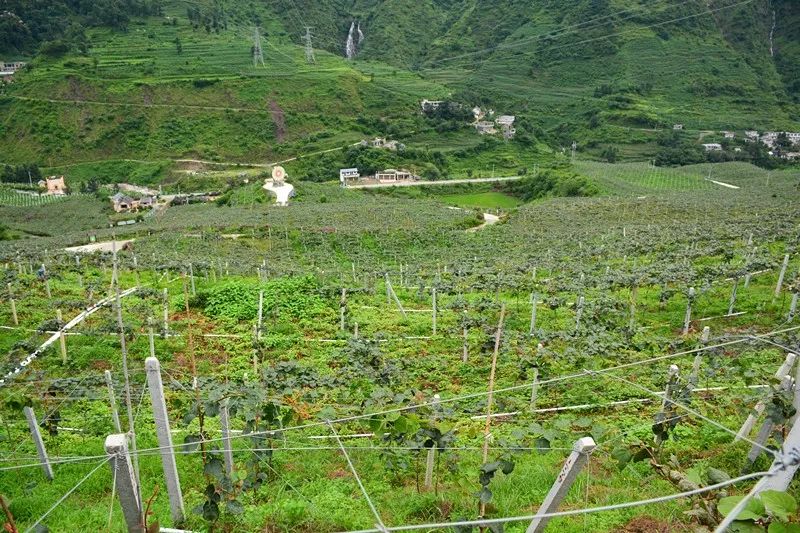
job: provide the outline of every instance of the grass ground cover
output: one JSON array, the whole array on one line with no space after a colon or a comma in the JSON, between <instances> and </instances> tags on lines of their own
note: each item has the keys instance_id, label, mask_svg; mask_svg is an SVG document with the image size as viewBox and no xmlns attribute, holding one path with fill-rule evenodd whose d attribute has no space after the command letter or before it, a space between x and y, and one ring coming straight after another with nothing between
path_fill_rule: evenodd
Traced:
<instances>
[{"instance_id":1,"label":"grass ground cover","mask_svg":"<svg viewBox=\"0 0 800 533\"><path fill-rule=\"evenodd\" d=\"M502 193L494 192L484 192L484 193L444 195L439 198L444 202L461 207L472 207L492 209L508 209L520 205L520 201L513 197Z\"/></svg>"}]
</instances>

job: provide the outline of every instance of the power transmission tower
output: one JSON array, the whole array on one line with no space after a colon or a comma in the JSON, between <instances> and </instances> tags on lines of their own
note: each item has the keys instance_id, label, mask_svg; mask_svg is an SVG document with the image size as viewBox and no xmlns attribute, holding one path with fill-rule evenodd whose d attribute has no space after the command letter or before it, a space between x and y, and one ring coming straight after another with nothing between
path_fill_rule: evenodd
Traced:
<instances>
[{"instance_id":1,"label":"power transmission tower","mask_svg":"<svg viewBox=\"0 0 800 533\"><path fill-rule=\"evenodd\" d=\"M257 67L257 64L260 62L262 66L266 66L265 65L261 43L261 39L258 27L256 26L254 36L253 55L254 67Z\"/></svg>"},{"instance_id":2,"label":"power transmission tower","mask_svg":"<svg viewBox=\"0 0 800 533\"><path fill-rule=\"evenodd\" d=\"M305 26L306 32L304 37L305 47L305 51L307 63L312 64L316 63L313 49L312 44L312 40L311 27Z\"/></svg>"}]
</instances>

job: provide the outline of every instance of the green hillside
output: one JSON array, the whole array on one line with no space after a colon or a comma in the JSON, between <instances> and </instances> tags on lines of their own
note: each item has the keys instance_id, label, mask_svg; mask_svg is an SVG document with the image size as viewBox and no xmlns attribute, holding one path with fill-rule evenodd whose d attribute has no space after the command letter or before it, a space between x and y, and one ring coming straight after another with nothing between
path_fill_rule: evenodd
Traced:
<instances>
[{"instance_id":1,"label":"green hillside","mask_svg":"<svg viewBox=\"0 0 800 533\"><path fill-rule=\"evenodd\" d=\"M401 163L432 176L460 175L494 166L510 172L549 160L575 140L585 157L605 160L610 146L622 159L645 160L657 158L661 131L678 122L686 125L685 143L697 145L711 130L800 129L797 100L799 4L790 1L680 2L585 1L576 3L468 0L387 1L277 0L258 5L238 0L125 2L107 1L119 16L112 19L53 0L11 4L22 20L36 21L22 38L5 18L0 46L7 58L31 61L0 94L0 109L4 118L0 132L4 163L36 163L47 168L96 161L130 159L157 163L179 158L246 163L268 163L323 150L338 149L376 135L398 138L416 150ZM517 115L518 138L511 146L484 142L467 123L443 123L420 116L420 99L449 99ZM343 57L348 31L353 23L365 34L353 61ZM316 64L308 64L303 45L304 26L311 26ZM336 179L333 171L323 177L319 161L297 167L317 179ZM253 64L255 26L259 27L264 63ZM103 170L100 177L117 179Z\"/></svg>"}]
</instances>

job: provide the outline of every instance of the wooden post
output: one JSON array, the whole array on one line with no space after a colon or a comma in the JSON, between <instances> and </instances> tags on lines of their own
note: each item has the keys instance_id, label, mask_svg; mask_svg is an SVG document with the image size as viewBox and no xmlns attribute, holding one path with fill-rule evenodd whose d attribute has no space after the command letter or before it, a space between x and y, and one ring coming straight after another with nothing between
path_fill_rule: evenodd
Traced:
<instances>
[{"instance_id":1,"label":"wooden post","mask_svg":"<svg viewBox=\"0 0 800 533\"><path fill-rule=\"evenodd\" d=\"M768 440L774 429L775 424L768 416L764 421L748 454L747 459L747 464L752 465L756 461L766 445ZM779 390L782 392L788 392L792 389L793 381L792 377L788 374L783 377Z\"/></svg>"},{"instance_id":2,"label":"wooden post","mask_svg":"<svg viewBox=\"0 0 800 533\"><path fill-rule=\"evenodd\" d=\"M128 533L144 533L142 510L137 479L132 466L125 433L109 435L106 439L105 444L106 453L110 456L110 464L113 476L116 480L116 491L119 497Z\"/></svg>"},{"instance_id":3,"label":"wooden post","mask_svg":"<svg viewBox=\"0 0 800 533\"><path fill-rule=\"evenodd\" d=\"M734 282L730 298L728 312L728 316L733 315L735 306L736 302L739 280L738 276L734 280Z\"/></svg>"},{"instance_id":4,"label":"wooden post","mask_svg":"<svg viewBox=\"0 0 800 533\"><path fill-rule=\"evenodd\" d=\"M25 406L23 410L26 417L31 435L37 450L37 452L44 475L49 480L53 480L54 478L52 467L49 461L49 458L41 436L40 429L34 412L31 407Z\"/></svg>"},{"instance_id":5,"label":"wooden post","mask_svg":"<svg viewBox=\"0 0 800 533\"><path fill-rule=\"evenodd\" d=\"M437 333L437 290L434 286L432 289L432 334L434 337Z\"/></svg>"},{"instance_id":6,"label":"wooden post","mask_svg":"<svg viewBox=\"0 0 800 533\"><path fill-rule=\"evenodd\" d=\"M781 269L779 275L774 294L774 297L777 298L780 294L788 265L789 264L790 254L785 254Z\"/></svg>"},{"instance_id":7,"label":"wooden post","mask_svg":"<svg viewBox=\"0 0 800 533\"><path fill-rule=\"evenodd\" d=\"M683 331L683 336L688 334L691 321L692 311L692 306L694 298L695 298L696 292L694 287L690 287L688 293L687 302L687 306L685 315Z\"/></svg>"},{"instance_id":8,"label":"wooden post","mask_svg":"<svg viewBox=\"0 0 800 533\"><path fill-rule=\"evenodd\" d=\"M230 476L233 472L234 463L232 449L232 443L230 435L230 428L228 404L228 398L222 400L220 407L220 420L222 436L223 455L226 473Z\"/></svg>"},{"instance_id":9,"label":"wooden post","mask_svg":"<svg viewBox=\"0 0 800 533\"><path fill-rule=\"evenodd\" d=\"M122 433L122 430L118 412L117 403L113 386L112 376L110 371L106 369L105 373L105 379L107 386L112 416L115 428L118 433Z\"/></svg>"},{"instance_id":10,"label":"wooden post","mask_svg":"<svg viewBox=\"0 0 800 533\"><path fill-rule=\"evenodd\" d=\"M59 339L60 351L62 359L62 364L65 365L67 364L67 353L66 348L65 335L63 329L63 318L61 310L57 308L56 313L56 318L58 323L59 333Z\"/></svg>"},{"instance_id":11,"label":"wooden post","mask_svg":"<svg viewBox=\"0 0 800 533\"><path fill-rule=\"evenodd\" d=\"M531 293L530 302L531 300L531 315L529 327L529 336L534 336L536 327L537 314L538 298L538 294L534 292L535 293Z\"/></svg>"},{"instance_id":12,"label":"wooden post","mask_svg":"<svg viewBox=\"0 0 800 533\"><path fill-rule=\"evenodd\" d=\"M154 418L164 473L168 492L173 523L178 524L183 522L185 514L181 488L176 465L167 409L165 401L159 361L154 357L148 357L145 361L145 366L152 405Z\"/></svg>"},{"instance_id":13,"label":"wooden post","mask_svg":"<svg viewBox=\"0 0 800 533\"><path fill-rule=\"evenodd\" d=\"M494 388L497 363L505 316L505 302L501 306L500 316L496 333L488 386L487 405L487 413L484 430L482 453L482 464L486 464L488 460L490 432L492 413ZM480 517L485 517L485 503L481 502L480 507Z\"/></svg>"},{"instance_id":14,"label":"wooden post","mask_svg":"<svg viewBox=\"0 0 800 533\"><path fill-rule=\"evenodd\" d=\"M14 326L18 326L19 324L16 306L15 300L13 296L13 292L11 283L8 283L8 288L10 304L12 316L12 319Z\"/></svg>"},{"instance_id":15,"label":"wooden post","mask_svg":"<svg viewBox=\"0 0 800 533\"><path fill-rule=\"evenodd\" d=\"M165 338L169 336L169 323L168 325L169 317L169 300L168 289L165 287L163 290L163 334Z\"/></svg>"},{"instance_id":16,"label":"wooden post","mask_svg":"<svg viewBox=\"0 0 800 533\"><path fill-rule=\"evenodd\" d=\"M259 294L258 307L256 336L259 341L262 333L263 323L263 303L264 291L260 289Z\"/></svg>"},{"instance_id":17,"label":"wooden post","mask_svg":"<svg viewBox=\"0 0 800 533\"><path fill-rule=\"evenodd\" d=\"M759 400L753 410L748 416L735 437L734 442L746 437L749 435L758 418L766 408L766 404L764 400ZM788 353L784 362L775 374L776 379L783 381L783 379L791 370L794 365L797 355L792 353Z\"/></svg>"},{"instance_id":18,"label":"wooden post","mask_svg":"<svg viewBox=\"0 0 800 533\"><path fill-rule=\"evenodd\" d=\"M597 447L592 437L584 437L575 442L571 453L565 462L554 484L539 509L537 516L556 512L559 506L579 474L588 462L590 453ZM541 533L551 519L546 518L534 518L525 533Z\"/></svg>"},{"instance_id":19,"label":"wooden post","mask_svg":"<svg viewBox=\"0 0 800 533\"><path fill-rule=\"evenodd\" d=\"M435 460L437 449L435 442L432 447L428 449L426 461L426 466L424 482L424 488L430 490L433 486L433 475ZM432 407L435 409L440 399L440 394L435 394L431 403Z\"/></svg>"}]
</instances>

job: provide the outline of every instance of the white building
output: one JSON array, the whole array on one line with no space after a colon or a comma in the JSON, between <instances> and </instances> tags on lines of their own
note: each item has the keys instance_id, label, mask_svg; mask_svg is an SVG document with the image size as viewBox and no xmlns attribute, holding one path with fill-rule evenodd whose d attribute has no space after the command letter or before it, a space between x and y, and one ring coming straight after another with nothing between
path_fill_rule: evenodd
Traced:
<instances>
[{"instance_id":1,"label":"white building","mask_svg":"<svg viewBox=\"0 0 800 533\"><path fill-rule=\"evenodd\" d=\"M675 123L677 124L673 124L673 130L682 130L684 129L684 125L683 124Z\"/></svg>"},{"instance_id":2,"label":"white building","mask_svg":"<svg viewBox=\"0 0 800 533\"><path fill-rule=\"evenodd\" d=\"M734 139L735 137L735 133L731 131L724 131L723 134L725 139Z\"/></svg>"},{"instance_id":3,"label":"white building","mask_svg":"<svg viewBox=\"0 0 800 533\"><path fill-rule=\"evenodd\" d=\"M387 182L408 181L417 179L419 178L410 172L405 170L387 169L376 173L375 179L381 182Z\"/></svg>"},{"instance_id":4,"label":"white building","mask_svg":"<svg viewBox=\"0 0 800 533\"><path fill-rule=\"evenodd\" d=\"M722 151L722 145L718 143L707 143L702 145L707 152L716 151Z\"/></svg>"},{"instance_id":5,"label":"white building","mask_svg":"<svg viewBox=\"0 0 800 533\"><path fill-rule=\"evenodd\" d=\"M445 101L434 101L423 99L421 103L421 107L422 111L426 113L432 111L437 110Z\"/></svg>"}]
</instances>

